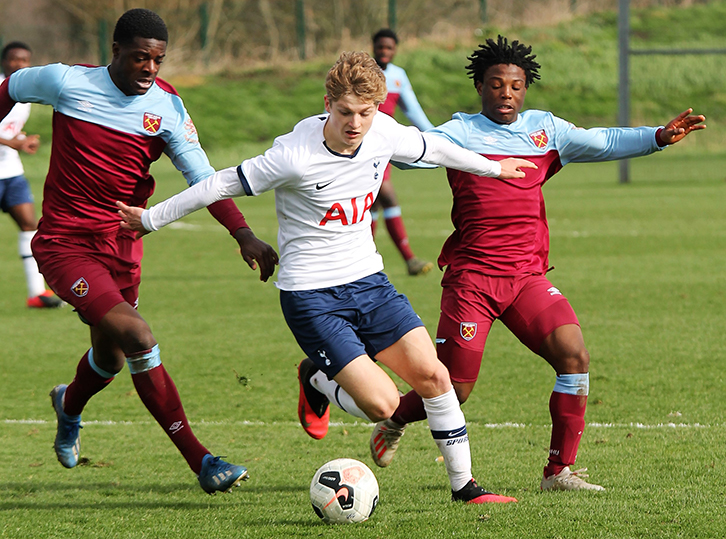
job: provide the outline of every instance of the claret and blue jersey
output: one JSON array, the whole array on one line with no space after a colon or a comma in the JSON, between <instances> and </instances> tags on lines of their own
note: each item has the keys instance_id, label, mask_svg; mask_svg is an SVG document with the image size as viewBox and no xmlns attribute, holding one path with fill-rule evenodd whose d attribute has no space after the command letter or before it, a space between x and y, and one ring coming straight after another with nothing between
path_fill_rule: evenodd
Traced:
<instances>
[{"instance_id":1,"label":"claret and blue jersey","mask_svg":"<svg viewBox=\"0 0 726 539\"><path fill-rule=\"evenodd\" d=\"M523 179L496 180L449 169L447 174L454 198L451 218L456 229L444 245L439 260L440 267L448 266L456 270L472 270L494 275L529 274L543 274L548 268L549 234L541 186L567 163L605 161L646 155L660 149L656 141L657 127L581 129L549 112L528 109L520 114L512 124L497 124L482 114L456 113L450 121L430 131L444 137L461 146L495 160L513 157L528 159L537 165L538 169L523 169L527 175Z\"/></svg>"},{"instance_id":2,"label":"claret and blue jersey","mask_svg":"<svg viewBox=\"0 0 726 539\"><path fill-rule=\"evenodd\" d=\"M388 95L385 102L379 106L379 110L391 116L394 116L396 106L400 106L407 118L418 128L423 131L433 127L419 103L413 90L410 82L404 69L389 62L384 71Z\"/></svg>"},{"instance_id":3,"label":"claret and blue jersey","mask_svg":"<svg viewBox=\"0 0 726 539\"><path fill-rule=\"evenodd\" d=\"M46 234L55 232L85 234L115 231L118 227L116 199L133 206L144 206L154 190L155 184L149 172L149 166L165 152L190 185L210 176L214 171L199 143L196 130L179 97L172 86L158 78L146 94L129 96L120 91L113 82L106 67L71 66L54 64L20 70L9 78L6 93L0 92L0 109L8 98L13 101L39 103L53 106L53 149L44 191L42 229Z\"/></svg>"}]
</instances>

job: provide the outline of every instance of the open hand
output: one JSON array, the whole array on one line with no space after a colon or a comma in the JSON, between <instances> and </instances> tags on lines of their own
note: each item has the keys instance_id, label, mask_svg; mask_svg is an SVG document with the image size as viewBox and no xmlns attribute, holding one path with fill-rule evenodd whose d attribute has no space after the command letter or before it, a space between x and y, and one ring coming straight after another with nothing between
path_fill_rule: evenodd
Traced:
<instances>
[{"instance_id":1,"label":"open hand","mask_svg":"<svg viewBox=\"0 0 726 539\"><path fill-rule=\"evenodd\" d=\"M706 125L701 123L705 121L705 116L701 115L691 115L694 109L690 108L680 114L666 125L664 129L660 131L660 139L665 144L673 144L681 140L686 136L693 131L705 129Z\"/></svg>"}]
</instances>

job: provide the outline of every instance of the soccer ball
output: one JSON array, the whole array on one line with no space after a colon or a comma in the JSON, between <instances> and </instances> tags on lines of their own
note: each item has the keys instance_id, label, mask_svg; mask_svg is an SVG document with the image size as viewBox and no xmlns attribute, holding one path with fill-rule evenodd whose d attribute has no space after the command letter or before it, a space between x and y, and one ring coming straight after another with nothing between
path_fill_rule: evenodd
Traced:
<instances>
[{"instance_id":1,"label":"soccer ball","mask_svg":"<svg viewBox=\"0 0 726 539\"><path fill-rule=\"evenodd\" d=\"M371 516L378 502L379 489L375 474L363 463L354 459L340 458L329 462L320 467L313 477L310 488L310 497L313 508L318 516L326 523L349 523L365 521Z\"/></svg>"}]
</instances>

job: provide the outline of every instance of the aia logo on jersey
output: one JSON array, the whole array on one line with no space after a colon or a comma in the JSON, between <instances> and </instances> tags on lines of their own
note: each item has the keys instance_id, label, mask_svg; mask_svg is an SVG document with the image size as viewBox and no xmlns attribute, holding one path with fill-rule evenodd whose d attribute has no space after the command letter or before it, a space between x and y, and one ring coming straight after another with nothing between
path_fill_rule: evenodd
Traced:
<instances>
[{"instance_id":1,"label":"aia logo on jersey","mask_svg":"<svg viewBox=\"0 0 726 539\"><path fill-rule=\"evenodd\" d=\"M534 143L537 148L545 148L548 142L548 137L544 129L539 130L529 134L529 136Z\"/></svg>"},{"instance_id":2,"label":"aia logo on jersey","mask_svg":"<svg viewBox=\"0 0 726 539\"><path fill-rule=\"evenodd\" d=\"M81 277L72 285L71 290L76 296L81 297L86 296L89 290L89 286L85 278Z\"/></svg>"},{"instance_id":3,"label":"aia logo on jersey","mask_svg":"<svg viewBox=\"0 0 726 539\"><path fill-rule=\"evenodd\" d=\"M467 322L460 322L460 333L462 338L467 341L471 341L476 335L477 331L477 323Z\"/></svg>"},{"instance_id":4,"label":"aia logo on jersey","mask_svg":"<svg viewBox=\"0 0 726 539\"><path fill-rule=\"evenodd\" d=\"M362 197L355 197L350 199L350 205L346 202L336 202L332 204L319 224L319 226L325 226L332 221L338 221L345 226L352 225L361 222L365 217L366 212L372 207L375 198L372 192Z\"/></svg>"},{"instance_id":5,"label":"aia logo on jersey","mask_svg":"<svg viewBox=\"0 0 726 539\"><path fill-rule=\"evenodd\" d=\"M162 117L145 111L143 118L143 127L148 133L153 134L157 133L159 130L161 125Z\"/></svg>"}]
</instances>

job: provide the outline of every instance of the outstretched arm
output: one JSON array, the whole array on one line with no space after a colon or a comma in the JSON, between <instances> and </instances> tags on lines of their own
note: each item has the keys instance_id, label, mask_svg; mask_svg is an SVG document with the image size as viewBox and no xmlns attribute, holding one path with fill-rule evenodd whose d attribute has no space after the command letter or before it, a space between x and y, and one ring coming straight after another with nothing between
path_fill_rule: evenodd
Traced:
<instances>
[{"instance_id":1,"label":"outstretched arm","mask_svg":"<svg viewBox=\"0 0 726 539\"><path fill-rule=\"evenodd\" d=\"M422 161L482 176L486 176L504 179L522 178L526 175L520 168L538 168L535 164L527 160L516 158L509 158L498 162L490 160L479 154L461 147L437 135L427 133L423 133L426 144L426 150Z\"/></svg>"},{"instance_id":2,"label":"outstretched arm","mask_svg":"<svg viewBox=\"0 0 726 539\"><path fill-rule=\"evenodd\" d=\"M146 210L136 207L131 207L119 201L116 202L122 220L120 224L121 228L137 231L137 238L142 236L221 199L226 199L244 194L235 167L217 172L209 178ZM260 280L267 281L274 272L275 267L278 263L278 255L270 245L258 239L248 227L239 227L233 235L239 245L242 257L253 270L260 266Z\"/></svg>"},{"instance_id":3,"label":"outstretched arm","mask_svg":"<svg viewBox=\"0 0 726 539\"><path fill-rule=\"evenodd\" d=\"M705 122L705 116L701 115L692 115L693 109L689 108L668 123L658 134L658 141L659 145L670 145L678 142L694 131L705 129L706 125L701 122Z\"/></svg>"}]
</instances>

